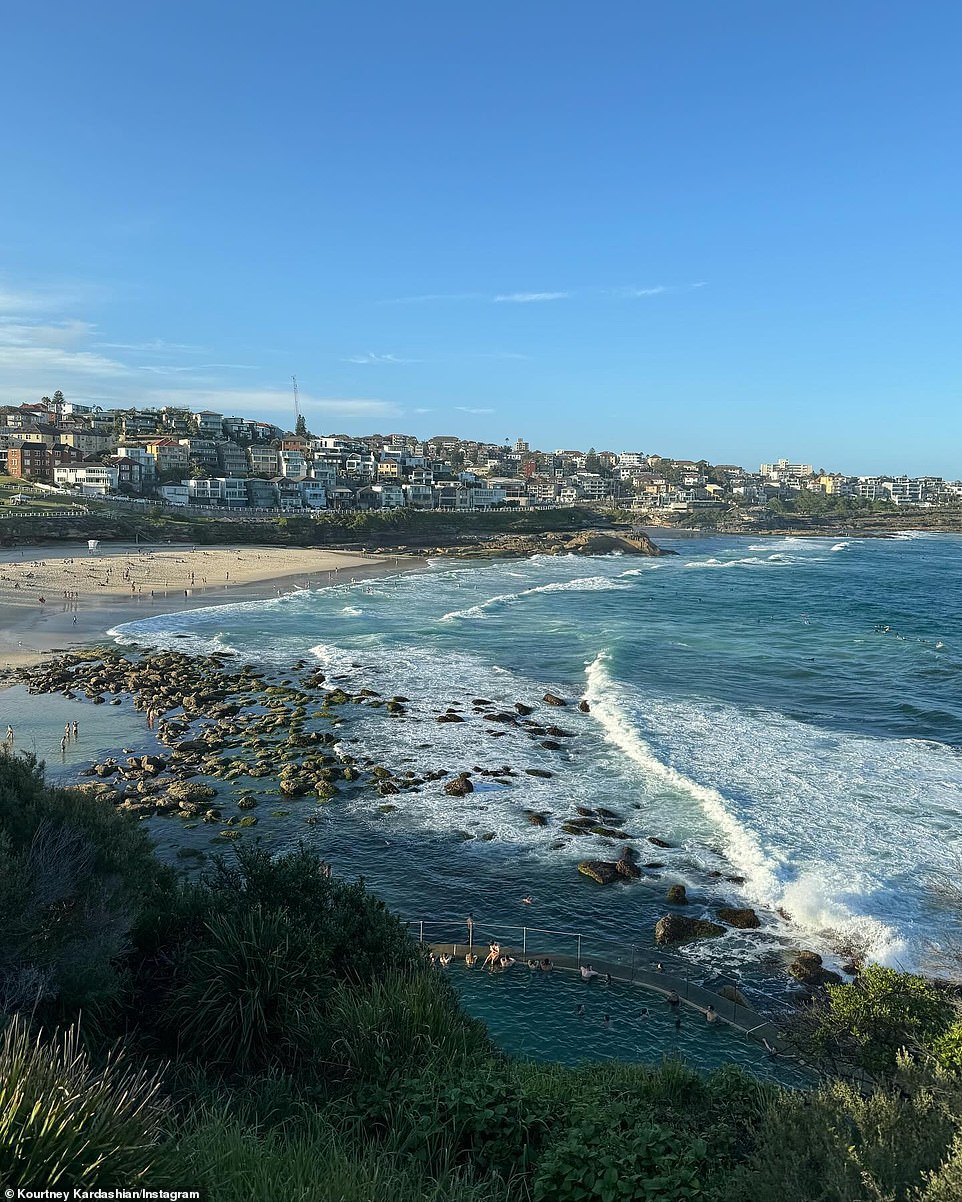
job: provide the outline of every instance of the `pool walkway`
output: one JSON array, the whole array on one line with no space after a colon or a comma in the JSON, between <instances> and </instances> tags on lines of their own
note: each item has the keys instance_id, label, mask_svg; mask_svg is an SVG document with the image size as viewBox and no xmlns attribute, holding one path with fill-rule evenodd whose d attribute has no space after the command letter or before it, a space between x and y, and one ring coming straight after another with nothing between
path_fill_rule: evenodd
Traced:
<instances>
[{"instance_id":1,"label":"pool walkway","mask_svg":"<svg viewBox=\"0 0 962 1202\"><path fill-rule=\"evenodd\" d=\"M434 920L408 920L412 935L437 954L448 954L460 960L471 950L477 955L479 969L491 943L499 943L503 953L512 956L518 962L513 971L524 968L528 960L550 959L556 971L579 975L582 965L590 965L602 978L609 974L613 981L640 986L666 1000L671 993L677 994L681 1004L703 1013L711 1005L720 1019L758 1042L780 1051L788 1050L777 1026L773 1021L747 1004L735 981L727 982L719 989L717 980L704 984L691 978L697 967L673 955L670 949L660 954L652 949L567 931L557 931L478 921ZM460 932L468 932L469 938L459 938Z\"/></svg>"}]
</instances>

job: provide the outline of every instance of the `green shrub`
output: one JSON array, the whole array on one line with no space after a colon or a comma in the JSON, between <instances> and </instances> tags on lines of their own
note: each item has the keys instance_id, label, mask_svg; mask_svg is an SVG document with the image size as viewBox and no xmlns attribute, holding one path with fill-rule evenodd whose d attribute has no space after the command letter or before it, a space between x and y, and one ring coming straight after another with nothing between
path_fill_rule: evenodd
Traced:
<instances>
[{"instance_id":1,"label":"green shrub","mask_svg":"<svg viewBox=\"0 0 962 1202\"><path fill-rule=\"evenodd\" d=\"M0 1014L40 1006L45 1016L73 1018L82 1007L89 1012L117 994L120 983L114 965L129 946L131 927L144 900L170 878L153 855L145 832L134 820L102 801L79 792L45 788L41 767L32 757L0 755Z\"/></svg>"},{"instance_id":2,"label":"green shrub","mask_svg":"<svg viewBox=\"0 0 962 1202\"><path fill-rule=\"evenodd\" d=\"M600 1111L580 1108L564 1135L549 1146L540 1159L533 1183L533 1202L620 1202L625 1199L656 1202L693 1202L706 1197L701 1178L707 1147L700 1139L683 1139L669 1128L650 1121L640 1121L624 1103L616 1103Z\"/></svg>"},{"instance_id":3,"label":"green shrub","mask_svg":"<svg viewBox=\"0 0 962 1202\"><path fill-rule=\"evenodd\" d=\"M750 1163L737 1171L730 1197L737 1202L876 1202L919 1202L926 1179L943 1169L962 1116L962 1082L943 1070L922 1068L903 1057L897 1068L895 1087L864 1092L838 1081L807 1095L783 1091L757 1124L755 1148Z\"/></svg>"},{"instance_id":4,"label":"green shrub","mask_svg":"<svg viewBox=\"0 0 962 1202\"><path fill-rule=\"evenodd\" d=\"M492 1058L496 1053L483 1024L465 1014L448 979L443 974L407 969L370 982L363 992L349 985L341 984L331 1000L330 1021L333 1038L330 1054L350 1081L383 1083L393 1075L409 1073L417 1075L432 1067L456 1074L472 1062Z\"/></svg>"},{"instance_id":5,"label":"green shrub","mask_svg":"<svg viewBox=\"0 0 962 1202\"><path fill-rule=\"evenodd\" d=\"M879 1078L889 1078L895 1072L900 1052L930 1051L937 1040L946 1033L957 1015L952 1000L945 990L922 977L871 964L851 983L827 986L827 998L799 1020L797 1037L804 1048L832 1070L855 1066Z\"/></svg>"},{"instance_id":6,"label":"green shrub","mask_svg":"<svg viewBox=\"0 0 962 1202\"><path fill-rule=\"evenodd\" d=\"M165 1023L176 1041L177 1051L187 1059L232 1072L260 1071L274 1063L290 1065L311 1054L322 1033L324 1005L332 982L312 943L310 933L292 924L284 914L266 913L257 905L245 913L213 916L207 923L204 939L186 954L179 980L167 1001Z\"/></svg>"},{"instance_id":7,"label":"green shrub","mask_svg":"<svg viewBox=\"0 0 962 1202\"><path fill-rule=\"evenodd\" d=\"M165 1110L158 1075L132 1067L118 1051L100 1068L93 1068L81 1046L77 1025L56 1034L48 1043L32 1035L25 1020L16 1015L9 1020L0 1040L0 1185L73 1186L124 1186L136 1184L166 1163L166 1154L160 1143Z\"/></svg>"},{"instance_id":8,"label":"green shrub","mask_svg":"<svg viewBox=\"0 0 962 1202\"><path fill-rule=\"evenodd\" d=\"M361 1146L333 1130L321 1114L306 1111L300 1122L281 1129L254 1128L241 1123L227 1110L193 1116L179 1141L178 1150L183 1165L182 1174L218 1202L369 1202L376 1198L388 1202L514 1202L517 1196L496 1179L474 1183L455 1171L438 1180L423 1174L415 1164L405 1163L374 1148Z\"/></svg>"},{"instance_id":9,"label":"green shrub","mask_svg":"<svg viewBox=\"0 0 962 1202\"><path fill-rule=\"evenodd\" d=\"M199 884L182 883L146 914L137 931L137 953L132 962L128 1017L147 1047L158 1054L187 1061L218 1073L261 1073L272 1066L317 1075L332 1038L327 1015L332 993L357 991L360 996L375 976L402 970L427 972L417 946L408 938L405 927L359 884L346 884L326 876L319 858L302 848L275 858L257 846L237 849L231 861L215 860L212 873Z\"/></svg>"},{"instance_id":10,"label":"green shrub","mask_svg":"<svg viewBox=\"0 0 962 1202\"><path fill-rule=\"evenodd\" d=\"M931 1041L930 1048L933 1055L939 1064L948 1069L958 1072L962 1072L962 1022L956 1022L942 1034Z\"/></svg>"}]
</instances>

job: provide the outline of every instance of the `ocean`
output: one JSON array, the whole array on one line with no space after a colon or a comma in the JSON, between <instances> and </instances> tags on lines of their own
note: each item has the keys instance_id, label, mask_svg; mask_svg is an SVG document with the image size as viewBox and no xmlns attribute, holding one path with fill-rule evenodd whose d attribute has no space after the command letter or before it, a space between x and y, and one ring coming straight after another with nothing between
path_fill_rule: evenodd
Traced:
<instances>
[{"instance_id":1,"label":"ocean","mask_svg":"<svg viewBox=\"0 0 962 1202\"><path fill-rule=\"evenodd\" d=\"M960 912L953 899L962 867L962 537L902 535L887 539L711 538L663 542L672 558L552 557L473 563L437 560L428 570L131 622L112 632L119 642L197 652L234 651L245 660L283 670L302 657L351 692L365 687L410 698L407 718L352 705L339 733L350 750L400 772L513 767L510 777L475 776L476 792L452 798L434 781L414 793L385 798L369 791L317 808L315 824L306 825L302 810L257 828L272 847L309 842L344 875L360 875L408 919L459 922L467 915L650 947L669 883L685 883L692 913L710 915L719 904L755 907L763 926L690 945L683 954L706 971L733 972L767 995L785 987L784 964L792 949L811 948L838 964L854 952L892 966L949 973L960 935ZM582 858L617 859L617 843L560 831L577 806L612 810L653 868L650 881L599 886L576 871ZM471 702L482 697L507 710L520 701L565 732L551 749L522 729L481 720ZM161 845L211 837L209 828L187 833L169 819L155 823ZM438 724L437 715L453 704L465 721ZM570 702L564 709L539 704L547 690ZM545 826L531 825L531 810L548 816Z\"/></svg>"}]
</instances>

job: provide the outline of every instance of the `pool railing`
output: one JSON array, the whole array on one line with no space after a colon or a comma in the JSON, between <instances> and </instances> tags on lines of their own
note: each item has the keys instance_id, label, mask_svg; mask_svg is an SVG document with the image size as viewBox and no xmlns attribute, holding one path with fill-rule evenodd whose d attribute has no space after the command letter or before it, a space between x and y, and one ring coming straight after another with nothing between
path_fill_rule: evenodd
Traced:
<instances>
[{"instance_id":1,"label":"pool railing","mask_svg":"<svg viewBox=\"0 0 962 1202\"><path fill-rule=\"evenodd\" d=\"M582 933L472 920L470 930L466 920L406 920L413 936L439 954L446 953L458 958L473 950L479 954L479 964L491 943L499 944L503 952L521 961L550 959L555 969L579 974L582 965L589 965L603 978L607 973L615 980L637 985L666 997L674 991L682 1002L705 1013L710 1005L719 1017L757 1041L778 1049L784 1046L777 1025L743 1001L735 981L704 983L704 972L680 957L631 944L625 944ZM728 986L726 995L717 991Z\"/></svg>"}]
</instances>

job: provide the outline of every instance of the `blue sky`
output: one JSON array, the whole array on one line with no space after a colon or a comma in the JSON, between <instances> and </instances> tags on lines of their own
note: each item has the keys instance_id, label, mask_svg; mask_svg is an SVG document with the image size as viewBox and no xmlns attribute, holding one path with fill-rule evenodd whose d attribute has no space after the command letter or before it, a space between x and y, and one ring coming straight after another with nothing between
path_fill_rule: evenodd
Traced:
<instances>
[{"instance_id":1,"label":"blue sky","mask_svg":"<svg viewBox=\"0 0 962 1202\"><path fill-rule=\"evenodd\" d=\"M960 4L756 0L491 1L476 7L432 0L258 4L209 0L39 5L5 0L0 66L0 401L18 403L55 390L103 404L187 403L290 422L289 377L296 372L310 426L317 431L454 433L496 441L523 436L541 447L636 449L750 465L781 456L856 472L904 470L962 476L960 312Z\"/></svg>"}]
</instances>

